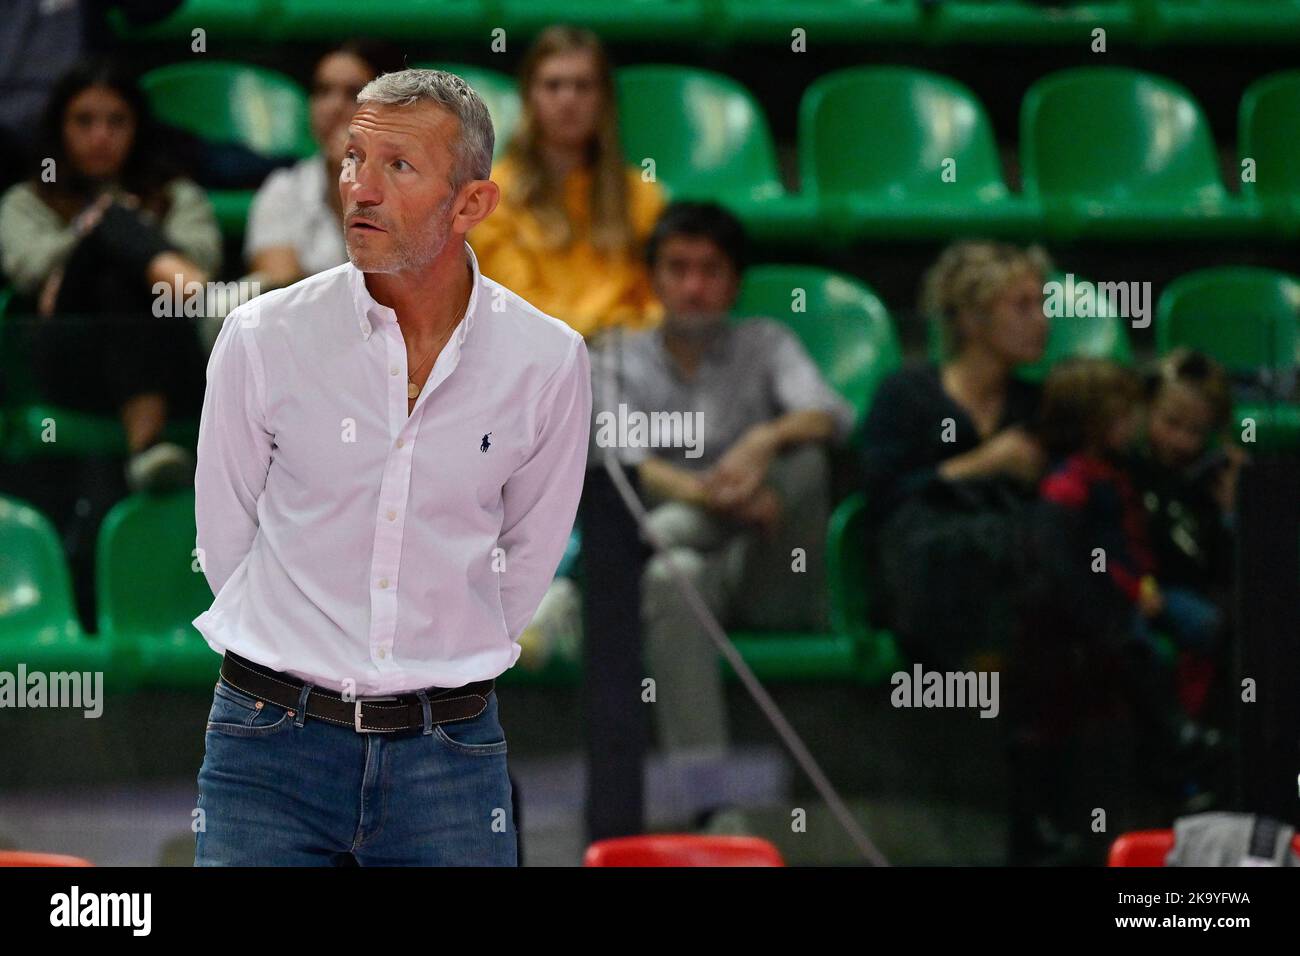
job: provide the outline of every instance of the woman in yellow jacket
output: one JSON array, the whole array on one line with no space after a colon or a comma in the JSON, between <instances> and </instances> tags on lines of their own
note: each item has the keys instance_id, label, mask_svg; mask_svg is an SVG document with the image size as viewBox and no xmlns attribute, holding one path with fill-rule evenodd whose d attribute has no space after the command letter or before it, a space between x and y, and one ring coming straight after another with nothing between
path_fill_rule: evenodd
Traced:
<instances>
[{"instance_id":1,"label":"woman in yellow jacket","mask_svg":"<svg viewBox=\"0 0 1300 956\"><path fill-rule=\"evenodd\" d=\"M496 211L468 235L483 273L509 287L538 308L565 321L587 338L608 327L642 328L657 323L662 310L652 293L641 249L665 202L660 187L626 164L619 144L612 73L600 41L589 31L554 25L543 32L526 55L520 73L522 112L519 128L492 174L503 195Z\"/></svg>"}]
</instances>

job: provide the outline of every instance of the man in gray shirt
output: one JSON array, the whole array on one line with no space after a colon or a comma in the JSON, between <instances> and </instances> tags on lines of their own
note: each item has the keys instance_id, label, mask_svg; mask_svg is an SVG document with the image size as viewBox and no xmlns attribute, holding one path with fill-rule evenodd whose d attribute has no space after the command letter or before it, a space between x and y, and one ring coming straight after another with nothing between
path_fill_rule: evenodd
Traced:
<instances>
[{"instance_id":1,"label":"man in gray shirt","mask_svg":"<svg viewBox=\"0 0 1300 956\"><path fill-rule=\"evenodd\" d=\"M728 744L727 714L717 651L686 603L670 561L690 577L723 625L789 629L825 626L822 549L829 508L829 478L825 445L845 440L853 426L854 409L828 386L799 340L784 324L765 318L730 319L744 268L744 232L739 222L717 204L681 202L666 208L647 245L652 281L666 313L659 328L626 336L616 329L593 353L594 420L591 453L596 460L610 452L638 472L654 533L670 547L667 555L651 558L642 577L642 601L647 675L655 679L655 724L663 750L719 754Z\"/></svg>"}]
</instances>

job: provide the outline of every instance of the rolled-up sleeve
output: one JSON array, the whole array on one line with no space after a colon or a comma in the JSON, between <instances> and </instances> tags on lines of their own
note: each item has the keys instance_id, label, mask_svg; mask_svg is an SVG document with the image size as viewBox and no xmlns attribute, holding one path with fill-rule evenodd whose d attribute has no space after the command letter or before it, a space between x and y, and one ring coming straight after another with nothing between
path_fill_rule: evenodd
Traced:
<instances>
[{"instance_id":1,"label":"rolled-up sleeve","mask_svg":"<svg viewBox=\"0 0 1300 956\"><path fill-rule=\"evenodd\" d=\"M590 360L583 339L574 335L569 355L545 386L539 402L538 435L529 458L508 478L503 490L504 517L498 544L505 552L505 568L500 577L500 596L510 640L516 640L531 620L556 571L570 535L582 490L587 459L592 403Z\"/></svg>"},{"instance_id":2,"label":"rolled-up sleeve","mask_svg":"<svg viewBox=\"0 0 1300 956\"><path fill-rule=\"evenodd\" d=\"M255 336L255 313L247 305L233 310L227 317L213 347L207 366L207 384L200 421L195 482L197 540L202 566L215 596L247 556L258 529L258 500L266 484L272 454L273 436L267 430L264 415L265 378Z\"/></svg>"},{"instance_id":3,"label":"rolled-up sleeve","mask_svg":"<svg viewBox=\"0 0 1300 956\"><path fill-rule=\"evenodd\" d=\"M767 331L775 340L771 351L775 393L782 413L814 410L826 412L835 422L834 440L838 443L847 439L855 424L855 412L851 404L843 398L826 382L817 366L797 337L778 323L771 321Z\"/></svg>"},{"instance_id":4,"label":"rolled-up sleeve","mask_svg":"<svg viewBox=\"0 0 1300 956\"><path fill-rule=\"evenodd\" d=\"M63 264L80 237L73 226L62 223L54 212L24 183L11 188L0 201L0 258L5 276L22 295L35 296L54 270Z\"/></svg>"}]
</instances>

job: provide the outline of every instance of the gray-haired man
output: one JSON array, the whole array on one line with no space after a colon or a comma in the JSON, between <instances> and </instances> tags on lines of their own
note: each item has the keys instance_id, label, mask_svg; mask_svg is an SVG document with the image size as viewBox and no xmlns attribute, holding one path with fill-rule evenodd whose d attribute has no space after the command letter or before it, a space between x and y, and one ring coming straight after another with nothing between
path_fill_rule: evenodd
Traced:
<instances>
[{"instance_id":1,"label":"gray-haired man","mask_svg":"<svg viewBox=\"0 0 1300 956\"><path fill-rule=\"evenodd\" d=\"M252 300L230 312L212 351L199 439L196 513L201 559L216 600L194 623L224 661L208 723L200 782L197 864L515 864L516 844L504 740L493 683L519 657L517 638L534 613L564 550L582 487L592 402L588 358L581 336L480 273L464 234L493 211L500 193L489 177L494 132L483 102L461 79L439 71L409 70L380 76L360 92L340 181L349 263Z\"/></svg>"}]
</instances>

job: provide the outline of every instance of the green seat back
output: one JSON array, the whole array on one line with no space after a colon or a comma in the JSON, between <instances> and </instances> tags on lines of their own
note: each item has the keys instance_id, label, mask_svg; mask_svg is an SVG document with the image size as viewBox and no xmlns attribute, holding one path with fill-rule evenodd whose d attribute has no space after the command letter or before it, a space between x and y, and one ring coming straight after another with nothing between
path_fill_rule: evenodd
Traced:
<instances>
[{"instance_id":1,"label":"green seat back","mask_svg":"<svg viewBox=\"0 0 1300 956\"><path fill-rule=\"evenodd\" d=\"M1239 146L1241 157L1255 159L1255 181L1242 183L1243 194L1266 200L1300 201L1300 159L1296 154L1295 145L1300 139L1300 70L1290 70L1271 74L1253 83L1242 96L1239 112Z\"/></svg>"},{"instance_id":2,"label":"green seat back","mask_svg":"<svg viewBox=\"0 0 1300 956\"><path fill-rule=\"evenodd\" d=\"M7 664L13 654L34 643L50 642L80 635L81 629L73 601L66 559L57 532L46 517L33 507L14 498L0 496L0 651Z\"/></svg>"},{"instance_id":3,"label":"green seat back","mask_svg":"<svg viewBox=\"0 0 1300 956\"><path fill-rule=\"evenodd\" d=\"M855 408L859 423L863 418L878 382L901 363L901 352L889 312L871 288L850 277L814 266L764 265L748 269L734 313L740 317L765 316L784 322L796 333L827 380ZM802 302L804 312L793 311Z\"/></svg>"},{"instance_id":4,"label":"green seat back","mask_svg":"<svg viewBox=\"0 0 1300 956\"><path fill-rule=\"evenodd\" d=\"M1018 376L1031 381L1042 381L1056 364L1071 358L1104 358L1125 365L1131 365L1134 359L1125 320L1117 315L1104 298L1099 296L1097 302L1098 315L1090 316L1063 315L1050 317L1048 339L1043 356L1039 361L1019 368ZM1059 281L1064 281L1062 276L1054 276Z\"/></svg>"},{"instance_id":5,"label":"green seat back","mask_svg":"<svg viewBox=\"0 0 1300 956\"><path fill-rule=\"evenodd\" d=\"M800 106L799 143L802 189L824 197L851 195L879 202L895 202L909 199L973 203L996 202L1010 195L1002 174L994 136L984 107L970 90L946 76L903 67L871 67L842 70L820 78L807 91ZM947 159L955 160L955 178L943 176Z\"/></svg>"},{"instance_id":6,"label":"green seat back","mask_svg":"<svg viewBox=\"0 0 1300 956\"><path fill-rule=\"evenodd\" d=\"M99 631L103 633L151 638L191 634L196 642L203 643L190 622L212 604L213 596L204 574L196 568L194 497L192 489L163 496L133 495L118 503L105 518L97 542L96 565Z\"/></svg>"},{"instance_id":7,"label":"green seat back","mask_svg":"<svg viewBox=\"0 0 1300 956\"><path fill-rule=\"evenodd\" d=\"M1157 351L1162 355L1178 345L1204 350L1234 372L1247 372L1267 367L1283 370L1297 365L1297 311L1300 307L1300 278L1286 273L1256 267L1234 266L1200 270L1184 275L1168 285L1159 299L1156 318Z\"/></svg>"},{"instance_id":8,"label":"green seat back","mask_svg":"<svg viewBox=\"0 0 1300 956\"><path fill-rule=\"evenodd\" d=\"M494 0L385 0L381 2L357 3L352 0L266 0L271 9L256 37L261 42L299 43L309 40L337 43L350 36L378 37L411 44L433 41L470 40L486 42L490 25L483 19ZM494 18L490 26L500 25Z\"/></svg>"},{"instance_id":9,"label":"green seat back","mask_svg":"<svg viewBox=\"0 0 1300 956\"><path fill-rule=\"evenodd\" d=\"M828 528L827 571L830 600L832 629L838 634L856 634L869 632L866 560L867 556L866 520L867 516L866 499L864 493L856 492L838 505L831 515Z\"/></svg>"},{"instance_id":10,"label":"green seat back","mask_svg":"<svg viewBox=\"0 0 1300 956\"><path fill-rule=\"evenodd\" d=\"M695 68L664 65L651 65L623 68L615 75L622 142L628 162L640 166L645 159L653 159L656 177L674 197L708 198L733 197L759 200L785 193L777 171L773 139L761 108L744 86L727 76Z\"/></svg>"},{"instance_id":11,"label":"green seat back","mask_svg":"<svg viewBox=\"0 0 1300 956\"><path fill-rule=\"evenodd\" d=\"M1202 109L1186 90L1165 78L1125 68L1093 67L1062 70L1031 85L1022 103L1021 128L1022 173L1025 193L1046 199L1143 204L1167 204L1180 208L1223 202L1227 193L1219 177L1216 151Z\"/></svg>"},{"instance_id":12,"label":"green seat back","mask_svg":"<svg viewBox=\"0 0 1300 956\"><path fill-rule=\"evenodd\" d=\"M162 121L194 133L211 142L240 144L262 155L306 157L317 151L309 129L307 95L292 79L272 70L235 63L216 61L175 64L152 70L141 81L156 116Z\"/></svg>"}]
</instances>

